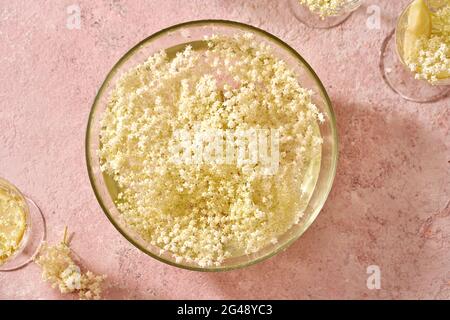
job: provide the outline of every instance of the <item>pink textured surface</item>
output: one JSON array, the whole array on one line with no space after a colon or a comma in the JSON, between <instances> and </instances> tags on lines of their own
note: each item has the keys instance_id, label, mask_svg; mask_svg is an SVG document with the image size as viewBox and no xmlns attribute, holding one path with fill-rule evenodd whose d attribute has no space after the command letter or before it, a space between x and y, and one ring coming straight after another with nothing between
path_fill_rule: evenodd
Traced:
<instances>
[{"instance_id":1,"label":"pink textured surface","mask_svg":"<svg viewBox=\"0 0 450 320\"><path fill-rule=\"evenodd\" d=\"M407 1L369 0L344 24L332 30L312 30L296 21L286 1L263 0L143 1L108 0L14 1L0 0L0 175L14 183L41 206L47 218L49 241L58 241L66 224L74 234L72 246L94 272L108 274L106 298L166 299L177 298L437 298L450 299L450 138L450 99L425 105L405 102L387 88L378 73L378 56L382 41L395 24L395 19ZM126 241L109 222L96 201L88 179L84 155L85 130L89 111L97 90L112 66L133 44L163 28L186 20L216 18L242 21L264 29L278 36L299 51L318 73L332 98L337 116L340 139L340 161L333 191L319 217L309 230L289 249L273 258L246 269L217 274L190 272L165 265L145 255ZM0 299L68 299L41 281L38 266L31 265L19 271L0 274ZM380 5L382 18L381 30L370 30L366 27L367 7L372 4ZM75 3L81 7L82 23L80 30L68 30L66 7ZM381 267L381 290L368 290L366 269L370 264Z\"/></svg>"}]
</instances>

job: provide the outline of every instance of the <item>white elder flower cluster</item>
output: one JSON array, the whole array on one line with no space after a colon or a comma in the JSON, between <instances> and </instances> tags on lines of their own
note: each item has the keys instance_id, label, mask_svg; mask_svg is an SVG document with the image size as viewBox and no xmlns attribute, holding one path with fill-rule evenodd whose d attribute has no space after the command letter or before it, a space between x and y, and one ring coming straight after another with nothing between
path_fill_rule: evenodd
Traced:
<instances>
[{"instance_id":1,"label":"white elder flower cluster","mask_svg":"<svg viewBox=\"0 0 450 320\"><path fill-rule=\"evenodd\" d=\"M78 293L80 299L85 300L97 300L101 298L102 290L102 284L106 276L102 275L96 275L89 271L83 273L78 265L72 259L70 247L64 241L55 245L50 245L44 243L34 261L42 268L42 278L46 281L50 283L53 288L58 288L61 293Z\"/></svg>"},{"instance_id":2,"label":"white elder flower cluster","mask_svg":"<svg viewBox=\"0 0 450 320\"><path fill-rule=\"evenodd\" d=\"M421 79L426 80L435 85L440 80L450 78L450 5L448 5L431 14L432 30L430 38L422 37L416 41L416 53L411 56L406 62L411 71L415 73L416 79Z\"/></svg>"},{"instance_id":3,"label":"white elder flower cluster","mask_svg":"<svg viewBox=\"0 0 450 320\"><path fill-rule=\"evenodd\" d=\"M353 0L299 0L300 4L305 6L312 12L319 15L323 19L327 17L334 16L338 15L341 10L349 3Z\"/></svg>"},{"instance_id":4,"label":"white elder flower cluster","mask_svg":"<svg viewBox=\"0 0 450 320\"><path fill-rule=\"evenodd\" d=\"M27 221L26 210L22 199L17 195L0 187L0 265L6 263L9 259L15 255L20 248L23 239L27 229Z\"/></svg>"},{"instance_id":5,"label":"white elder flower cluster","mask_svg":"<svg viewBox=\"0 0 450 320\"><path fill-rule=\"evenodd\" d=\"M227 258L256 252L273 242L300 220L306 200L300 188L313 162L320 161L321 143L319 123L326 120L312 101L313 92L301 87L296 75L283 60L277 58L268 44L257 41L253 34L243 33L230 36L216 35L187 47L179 53L161 51L151 56L147 61L123 74L112 91L102 122L99 153L102 171L114 180L119 191L116 204L125 222L145 240L163 253L171 254L177 262L194 263L202 267L219 266ZM171 160L175 133L181 131L209 130L242 131L253 129L273 129L279 131L279 167L273 175L262 175L258 162L243 167L234 163L208 162L175 163Z\"/></svg>"}]
</instances>

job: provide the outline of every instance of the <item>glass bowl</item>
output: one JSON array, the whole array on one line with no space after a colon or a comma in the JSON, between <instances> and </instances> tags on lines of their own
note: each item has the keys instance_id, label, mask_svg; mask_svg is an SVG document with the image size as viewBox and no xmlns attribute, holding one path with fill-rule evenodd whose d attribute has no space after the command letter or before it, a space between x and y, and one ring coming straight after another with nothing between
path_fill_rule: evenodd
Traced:
<instances>
[{"instance_id":1,"label":"glass bowl","mask_svg":"<svg viewBox=\"0 0 450 320\"><path fill-rule=\"evenodd\" d=\"M257 28L237 22L218 20L201 20L176 25L160 31L143 40L127 52L116 64L108 74L96 97L90 113L87 129L86 140L86 157L88 172L93 189L100 205L111 222L124 237L142 251L150 256L168 264L182 268L199 271L221 271L244 267L256 263L274 255L286 248L303 234L315 219L322 208L331 189L336 170L338 151L338 144L335 118L329 97L319 78L308 64L297 52L275 36ZM304 87L314 90L313 101L325 116L325 123L320 126L323 143L321 153L320 170L316 181L308 181L314 188L300 223L295 225L287 232L279 237L277 244L272 244L253 254L230 258L224 261L220 266L202 267L194 263L177 263L172 255L168 253L160 254L160 249L151 245L145 241L133 230L125 224L114 202L115 193L107 177L103 175L100 169L100 160L97 154L100 142L99 136L101 128L100 122L108 101L109 95L120 75L136 65L142 63L151 55L163 49L172 54L183 49L186 43L203 40L205 35L218 34L231 35L240 32L250 32L254 34L257 40L270 44L278 57L283 59L296 72L300 84Z\"/></svg>"}]
</instances>

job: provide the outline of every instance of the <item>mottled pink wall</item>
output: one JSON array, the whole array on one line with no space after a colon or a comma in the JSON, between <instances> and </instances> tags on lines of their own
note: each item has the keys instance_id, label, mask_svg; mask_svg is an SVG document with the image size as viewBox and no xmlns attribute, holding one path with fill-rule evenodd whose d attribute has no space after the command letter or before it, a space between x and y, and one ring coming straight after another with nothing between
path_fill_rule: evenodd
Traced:
<instances>
[{"instance_id":1,"label":"mottled pink wall","mask_svg":"<svg viewBox=\"0 0 450 320\"><path fill-rule=\"evenodd\" d=\"M106 298L168 299L173 298L384 298L450 298L450 163L450 100L422 105L404 101L388 89L378 73L378 56L382 41L395 24L395 18L407 1L370 0L344 24L332 30L311 30L296 21L286 1L262 0L146 1L105 0L94 1L80 0L14 1L0 0L0 176L13 182L41 206L47 218L50 241L58 241L66 224L74 232L73 247L91 270L109 275ZM190 272L165 265L143 254L126 241L108 221L96 201L88 179L84 155L84 135L89 111L97 90L113 64L135 43L162 28L184 21L206 18L231 19L255 25L280 37L300 52L319 74L332 98L337 116L340 139L340 161L333 191L318 219L300 240L278 256L246 269L218 274ZM41 281L38 266L32 265L16 272L0 274L0 298L66 299ZM366 6L375 3L381 7L382 19L381 30L368 30ZM75 3L81 7L82 23L80 30L68 30L66 8ZM366 268L373 264L381 267L381 290L368 290Z\"/></svg>"}]
</instances>

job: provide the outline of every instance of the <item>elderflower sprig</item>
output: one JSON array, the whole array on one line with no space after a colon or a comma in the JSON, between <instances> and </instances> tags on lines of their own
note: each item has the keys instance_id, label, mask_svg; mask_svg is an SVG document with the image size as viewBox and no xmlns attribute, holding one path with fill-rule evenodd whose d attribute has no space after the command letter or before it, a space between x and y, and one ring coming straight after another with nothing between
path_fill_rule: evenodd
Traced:
<instances>
[{"instance_id":1,"label":"elderflower sprig","mask_svg":"<svg viewBox=\"0 0 450 320\"><path fill-rule=\"evenodd\" d=\"M83 273L80 267L76 264L72 258L72 253L68 241L67 226L64 231L63 239L60 243L53 245L43 244L35 261L42 269L42 279L50 283L53 288L58 288L61 293L78 293L80 299L92 299L97 300L101 298L102 290L102 283L106 277L105 275L98 276L89 271Z\"/></svg>"}]
</instances>

